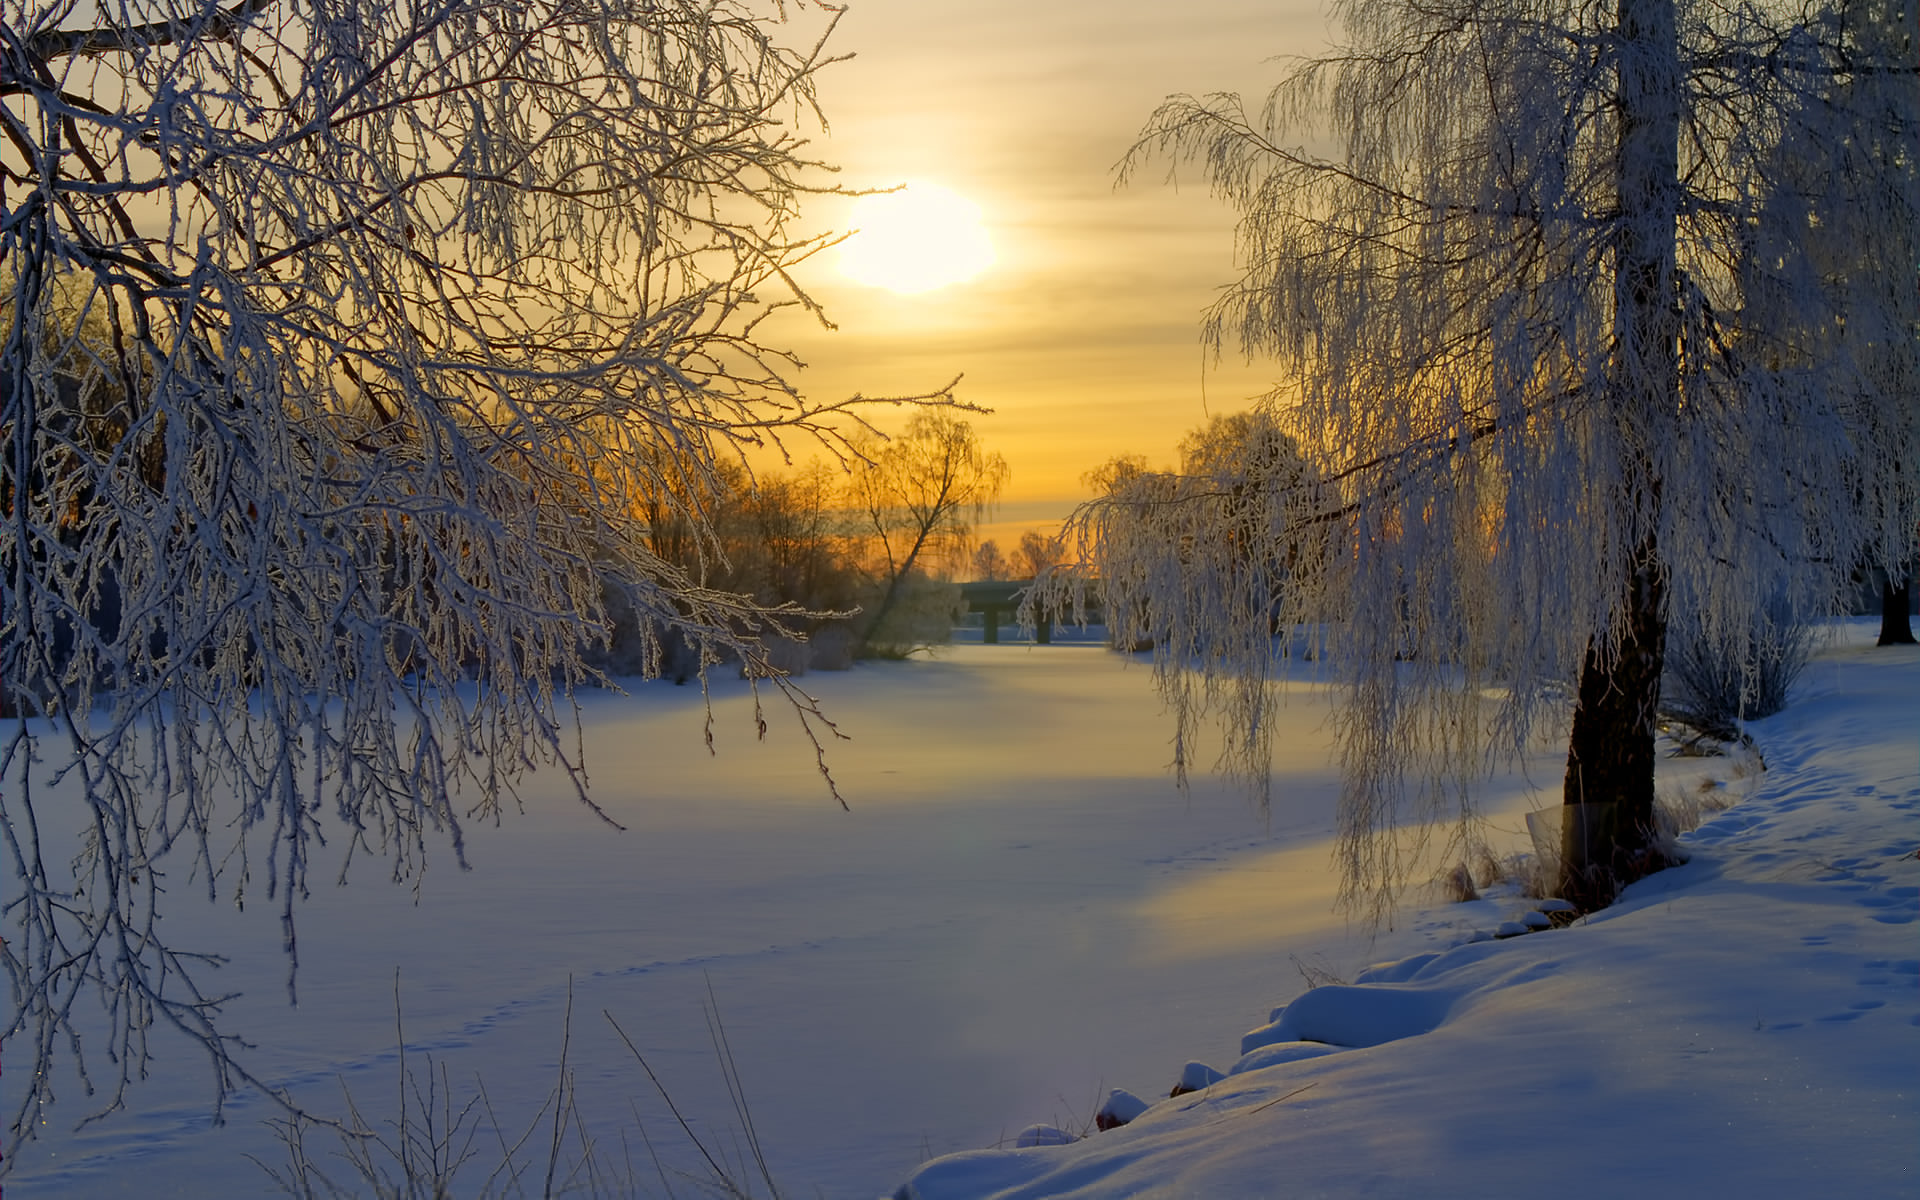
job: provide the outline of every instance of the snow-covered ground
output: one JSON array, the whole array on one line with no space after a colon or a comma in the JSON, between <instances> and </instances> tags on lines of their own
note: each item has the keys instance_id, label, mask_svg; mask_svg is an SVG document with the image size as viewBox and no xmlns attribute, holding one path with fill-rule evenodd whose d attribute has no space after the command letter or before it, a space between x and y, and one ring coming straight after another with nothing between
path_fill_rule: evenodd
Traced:
<instances>
[{"instance_id":1,"label":"snow-covered ground","mask_svg":"<svg viewBox=\"0 0 1920 1200\"><path fill-rule=\"evenodd\" d=\"M1502 915L1473 905L1424 913L1415 925L1434 947L1294 998L1238 1045L1195 1048L1221 1056L1229 1076L1202 1091L1158 1102L1131 1124L1072 1144L955 1155L927 1165L898 1193L903 1200L1212 1196L1894 1197L1920 1195L1920 833L1920 654L1910 648L1872 649L1856 625L1812 667L1787 711L1753 727L1769 768L1749 796L1683 839L1692 861L1634 885L1617 905L1573 926L1505 940L1469 940L1461 935Z\"/></svg>"},{"instance_id":2,"label":"snow-covered ground","mask_svg":"<svg viewBox=\"0 0 1920 1200\"><path fill-rule=\"evenodd\" d=\"M703 1011L712 990L770 1169L788 1196L875 1197L910 1177L920 1196L1323 1195L1914 1194L1920 1001L1915 918L1920 839L1920 653L1865 648L1857 626L1807 674L1789 711L1755 728L1770 768L1750 797L1690 837L1694 862L1637 886L1621 906L1579 927L1441 951L1528 908L1517 896L1415 912L1375 940L1333 914L1327 840L1334 796L1323 700L1303 685L1287 707L1272 816L1207 777L1181 798L1167 779L1168 729L1145 672L1096 647L956 646L939 657L805 680L853 738L831 752L851 814L831 803L789 721L756 744L744 684L718 686L717 758L704 753L697 692L655 684L586 701L594 798L629 828L616 834L537 779L522 814L469 835L470 874L436 862L417 903L366 863L348 887L318 889L301 930L300 1005L288 1007L273 917L181 898L166 920L179 944L227 951L226 983L246 990L228 1020L257 1043L248 1065L317 1110L339 1112L343 1087L374 1123L396 1111L395 971L411 1069L430 1055L459 1093L479 1077L503 1124L523 1125L554 1086L570 978L574 1086L604 1160L653 1178L635 1121L677 1168L697 1161L602 1013L615 1017L700 1131L730 1155L742 1151ZM203 1062L166 1047L127 1110L75 1131L87 1100L69 1086L40 1139L18 1148L8 1184L20 1197L272 1195L252 1156L278 1164L269 1103L245 1096L210 1130ZM1035 1122L1084 1128L1111 1087L1162 1097L1190 1058L1232 1067L1244 1034L1305 988L1302 966L1352 979L1380 959L1417 963L1363 984L1361 1033L1426 1032L1240 1074L1072 1146L979 1153ZM1545 751L1527 772L1489 785L1495 828L1517 848L1524 812L1557 792L1558 756ZM1681 763L1690 781L1718 768Z\"/></svg>"}]
</instances>

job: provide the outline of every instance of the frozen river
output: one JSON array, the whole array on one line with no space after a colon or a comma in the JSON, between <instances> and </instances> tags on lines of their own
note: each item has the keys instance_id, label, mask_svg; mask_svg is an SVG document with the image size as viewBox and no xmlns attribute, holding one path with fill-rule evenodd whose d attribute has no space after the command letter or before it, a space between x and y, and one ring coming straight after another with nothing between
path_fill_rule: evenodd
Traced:
<instances>
[{"instance_id":1,"label":"frozen river","mask_svg":"<svg viewBox=\"0 0 1920 1200\"><path fill-rule=\"evenodd\" d=\"M521 814L469 833L470 873L438 855L415 902L368 860L341 889L321 867L300 930L299 1005L288 1006L274 914L206 904L182 888L166 920L177 943L231 954L224 982L244 990L227 1023L256 1043L248 1067L321 1113L343 1112L343 1087L370 1123L391 1120L397 1107L396 971L410 1067L432 1058L462 1094L480 1078L503 1125L523 1129L555 1083L570 979L576 1101L603 1159L657 1184L636 1120L673 1167L698 1161L602 1013L618 1019L699 1131L732 1155L741 1151L704 1013L712 989L769 1165L786 1195L876 1196L931 1154L992 1144L1031 1122L1086 1123L1108 1087L1162 1095L1189 1058L1232 1059L1240 1035L1303 985L1294 957L1348 974L1382 952L1335 913L1327 844L1336 792L1323 697L1300 684L1283 710L1272 814L1203 772L1183 797L1169 775L1171 729L1144 666L1095 647L952 646L937 657L803 679L851 739L829 747L848 813L830 799L791 715L773 710L769 739L756 743L745 684L715 683L717 756L705 752L698 690L635 682L635 695L593 694L583 701L592 795L627 831L608 830L552 780L533 779ZM206 1064L182 1048L164 1054L124 1111L74 1133L86 1099L68 1087L39 1141L19 1148L9 1185L32 1197L266 1195L275 1189L253 1158L281 1164L268 1102L244 1095L209 1129ZM1516 833L1527 789L1511 779L1490 793L1502 827ZM9 1047L3 1084L12 1103L22 1067Z\"/></svg>"}]
</instances>

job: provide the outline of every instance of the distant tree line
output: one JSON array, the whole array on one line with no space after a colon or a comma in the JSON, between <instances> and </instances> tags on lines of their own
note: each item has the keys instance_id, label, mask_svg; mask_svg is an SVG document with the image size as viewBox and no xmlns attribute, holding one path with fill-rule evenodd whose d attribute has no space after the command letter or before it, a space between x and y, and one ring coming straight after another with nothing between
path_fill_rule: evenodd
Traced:
<instances>
[{"instance_id":1,"label":"distant tree line","mask_svg":"<svg viewBox=\"0 0 1920 1200\"><path fill-rule=\"evenodd\" d=\"M1066 546L1062 537L1031 529L1023 532L1011 554L1002 550L997 541L991 539L981 542L974 550L969 563L971 578L978 581L994 582L1037 578L1063 562L1066 557Z\"/></svg>"},{"instance_id":2,"label":"distant tree line","mask_svg":"<svg viewBox=\"0 0 1920 1200\"><path fill-rule=\"evenodd\" d=\"M945 640L960 613L959 589L952 581L977 524L997 499L1010 473L1003 457L984 448L970 421L946 409L917 412L902 432L890 438L870 433L854 438L845 462L814 460L791 469L755 471L738 462L721 463L711 476L644 497L642 517L654 556L681 569L699 589L746 596L771 615L769 666L793 674L809 669L845 669L857 657L892 657ZM609 595L610 642L599 663L610 674L660 673L683 683L699 671L701 651L691 641L643 627L646 616Z\"/></svg>"}]
</instances>

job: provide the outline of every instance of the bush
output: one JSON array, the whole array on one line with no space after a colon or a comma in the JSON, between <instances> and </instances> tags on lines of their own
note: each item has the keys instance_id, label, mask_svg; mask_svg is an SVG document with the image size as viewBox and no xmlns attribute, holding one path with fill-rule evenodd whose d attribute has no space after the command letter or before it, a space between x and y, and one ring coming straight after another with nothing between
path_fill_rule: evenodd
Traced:
<instances>
[{"instance_id":1,"label":"bush","mask_svg":"<svg viewBox=\"0 0 1920 1200\"><path fill-rule=\"evenodd\" d=\"M1739 722L1767 717L1785 708L1788 691L1804 668L1815 642L1812 629L1783 615L1758 611L1746 629L1729 636L1712 636L1697 623L1676 620L1670 628L1661 705L1667 716L1724 741L1739 740Z\"/></svg>"}]
</instances>

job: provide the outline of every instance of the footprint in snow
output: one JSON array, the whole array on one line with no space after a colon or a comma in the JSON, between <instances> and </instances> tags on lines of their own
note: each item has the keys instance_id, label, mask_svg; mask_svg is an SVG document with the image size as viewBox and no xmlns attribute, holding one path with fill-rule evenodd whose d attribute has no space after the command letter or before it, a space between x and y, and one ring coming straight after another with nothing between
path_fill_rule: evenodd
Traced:
<instances>
[{"instance_id":1,"label":"footprint in snow","mask_svg":"<svg viewBox=\"0 0 1920 1200\"><path fill-rule=\"evenodd\" d=\"M1873 911L1869 914L1877 923L1901 925L1912 923L1920 914L1920 904L1916 904L1916 898L1920 898L1920 887L1902 885L1872 894L1855 897L1854 903Z\"/></svg>"},{"instance_id":2,"label":"footprint in snow","mask_svg":"<svg viewBox=\"0 0 1920 1200\"><path fill-rule=\"evenodd\" d=\"M1896 976L1899 972L1899 966L1889 959L1872 959L1861 964L1863 973L1856 981L1857 986L1878 988L1892 986L1897 982Z\"/></svg>"}]
</instances>

